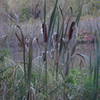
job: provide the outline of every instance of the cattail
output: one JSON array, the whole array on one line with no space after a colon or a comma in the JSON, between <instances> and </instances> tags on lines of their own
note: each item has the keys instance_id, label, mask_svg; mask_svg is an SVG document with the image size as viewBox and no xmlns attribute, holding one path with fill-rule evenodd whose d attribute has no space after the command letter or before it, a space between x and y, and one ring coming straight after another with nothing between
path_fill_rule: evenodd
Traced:
<instances>
[{"instance_id":1,"label":"cattail","mask_svg":"<svg viewBox=\"0 0 100 100\"><path fill-rule=\"evenodd\" d=\"M46 44L48 41L48 39L47 28L45 23L43 23L42 26L43 31L44 41Z\"/></svg>"},{"instance_id":2,"label":"cattail","mask_svg":"<svg viewBox=\"0 0 100 100\"><path fill-rule=\"evenodd\" d=\"M16 32L15 34L19 42L22 43L22 41Z\"/></svg>"},{"instance_id":3,"label":"cattail","mask_svg":"<svg viewBox=\"0 0 100 100\"><path fill-rule=\"evenodd\" d=\"M35 89L31 87L30 88L29 92L28 90L27 100L36 100L36 98Z\"/></svg>"},{"instance_id":4,"label":"cattail","mask_svg":"<svg viewBox=\"0 0 100 100\"><path fill-rule=\"evenodd\" d=\"M75 22L73 21L71 24L68 35L68 40L71 40L72 39L73 31L74 31L73 27L75 26Z\"/></svg>"},{"instance_id":5,"label":"cattail","mask_svg":"<svg viewBox=\"0 0 100 100\"><path fill-rule=\"evenodd\" d=\"M25 41L24 40L26 39L22 38L24 39L20 38L20 37L16 32L15 34L17 39L19 43L18 42L18 46L23 47L25 45Z\"/></svg>"}]
</instances>

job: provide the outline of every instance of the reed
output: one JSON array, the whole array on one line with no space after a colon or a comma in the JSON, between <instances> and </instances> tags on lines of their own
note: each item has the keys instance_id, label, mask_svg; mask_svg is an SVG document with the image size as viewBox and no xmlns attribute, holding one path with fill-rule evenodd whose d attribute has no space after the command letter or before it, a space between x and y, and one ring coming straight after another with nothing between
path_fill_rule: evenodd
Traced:
<instances>
[{"instance_id":1,"label":"reed","mask_svg":"<svg viewBox=\"0 0 100 100\"><path fill-rule=\"evenodd\" d=\"M98 30L96 32L96 64L95 65L93 73L94 71L93 76L94 74L93 81L93 82L95 90L94 93L93 100L98 100L98 98L99 92L98 94L99 89L98 91L99 86L99 82L100 80L99 80L100 66L100 52L99 54L100 50L100 34L99 29L97 24L97 28Z\"/></svg>"}]
</instances>

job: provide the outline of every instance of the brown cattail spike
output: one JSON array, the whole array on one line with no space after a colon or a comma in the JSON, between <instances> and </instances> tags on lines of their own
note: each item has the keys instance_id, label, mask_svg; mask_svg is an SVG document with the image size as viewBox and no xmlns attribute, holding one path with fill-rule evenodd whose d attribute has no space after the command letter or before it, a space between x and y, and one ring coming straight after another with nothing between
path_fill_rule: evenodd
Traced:
<instances>
[{"instance_id":1,"label":"brown cattail spike","mask_svg":"<svg viewBox=\"0 0 100 100\"><path fill-rule=\"evenodd\" d=\"M73 28L75 26L75 22L73 21L71 24L68 35L68 39L71 40L72 39L73 31L74 31Z\"/></svg>"},{"instance_id":2,"label":"brown cattail spike","mask_svg":"<svg viewBox=\"0 0 100 100\"><path fill-rule=\"evenodd\" d=\"M47 28L45 23L43 23L42 26L43 31L44 41L46 44L48 41L48 39Z\"/></svg>"}]
</instances>

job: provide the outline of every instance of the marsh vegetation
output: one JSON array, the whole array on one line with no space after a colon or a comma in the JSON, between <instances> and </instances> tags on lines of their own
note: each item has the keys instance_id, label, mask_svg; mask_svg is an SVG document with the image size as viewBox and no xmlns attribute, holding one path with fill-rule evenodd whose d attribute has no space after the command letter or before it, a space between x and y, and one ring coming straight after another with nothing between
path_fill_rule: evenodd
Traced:
<instances>
[{"instance_id":1,"label":"marsh vegetation","mask_svg":"<svg viewBox=\"0 0 100 100\"><path fill-rule=\"evenodd\" d=\"M0 3L0 100L100 100L100 19L99 14L100 16L100 11L99 0L93 1L95 0L28 0L1 0Z\"/></svg>"}]
</instances>

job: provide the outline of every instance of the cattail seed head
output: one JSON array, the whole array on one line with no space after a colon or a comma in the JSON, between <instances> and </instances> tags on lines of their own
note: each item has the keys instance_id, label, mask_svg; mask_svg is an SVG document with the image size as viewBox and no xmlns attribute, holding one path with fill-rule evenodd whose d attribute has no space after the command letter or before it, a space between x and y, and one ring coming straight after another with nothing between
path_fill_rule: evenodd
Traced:
<instances>
[{"instance_id":1,"label":"cattail seed head","mask_svg":"<svg viewBox=\"0 0 100 100\"><path fill-rule=\"evenodd\" d=\"M48 36L47 31L47 27L45 23L43 23L42 26L43 34L44 38L44 42L47 43L48 41Z\"/></svg>"},{"instance_id":2,"label":"cattail seed head","mask_svg":"<svg viewBox=\"0 0 100 100\"><path fill-rule=\"evenodd\" d=\"M75 22L73 21L71 24L68 35L68 40L71 40L72 39L73 31L74 31L73 27L75 26Z\"/></svg>"}]
</instances>

